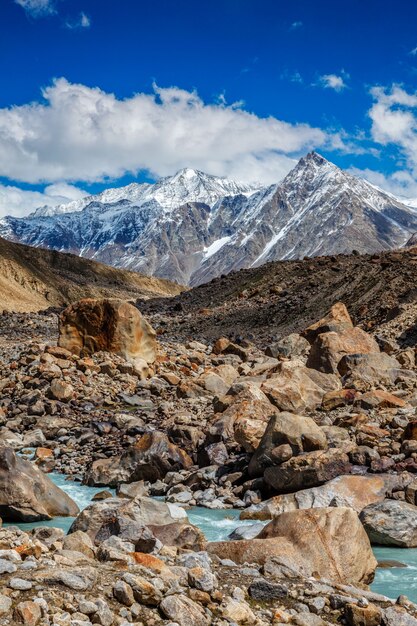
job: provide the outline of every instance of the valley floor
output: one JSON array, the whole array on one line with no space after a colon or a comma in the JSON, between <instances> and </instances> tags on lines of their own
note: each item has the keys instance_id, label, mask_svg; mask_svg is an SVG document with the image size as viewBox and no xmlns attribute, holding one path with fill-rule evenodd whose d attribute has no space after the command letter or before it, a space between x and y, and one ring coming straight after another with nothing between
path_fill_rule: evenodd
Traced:
<instances>
[{"instance_id":1,"label":"valley floor","mask_svg":"<svg viewBox=\"0 0 417 626\"><path fill-rule=\"evenodd\" d=\"M244 275L243 285L231 276L166 301L141 302L141 307L159 335L158 355L146 379L124 358L105 352L77 357L58 345L57 312L0 314L0 513L4 522L32 523L67 514L76 518L67 536L49 520L47 529L7 526L0 529L0 624L73 626L177 623L182 626L291 624L313 626L342 622L350 626L417 626L417 607L402 595L397 602L368 590L377 566L370 545L417 547L417 380L413 278L414 251L400 253L409 266L399 266L395 252L365 257L360 280L356 257L338 257L280 264ZM190 507L204 507L214 513L226 509L245 520L226 542L208 542L184 512ZM45 482L50 471L97 488L93 503L77 516L75 504ZM345 307L330 299L332 294L353 302L354 326ZM21 460L27 450L35 450L33 463Z\"/></svg>"}]
</instances>

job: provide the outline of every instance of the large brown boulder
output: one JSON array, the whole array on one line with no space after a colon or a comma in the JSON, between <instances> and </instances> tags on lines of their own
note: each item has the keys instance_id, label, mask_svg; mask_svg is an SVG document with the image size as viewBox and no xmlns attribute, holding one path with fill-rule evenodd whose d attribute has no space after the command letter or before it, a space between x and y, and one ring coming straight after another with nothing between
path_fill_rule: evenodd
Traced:
<instances>
[{"instance_id":1,"label":"large brown boulder","mask_svg":"<svg viewBox=\"0 0 417 626\"><path fill-rule=\"evenodd\" d=\"M297 360L293 360L280 363L276 372L262 385L261 389L273 404L282 411L287 411L296 413L315 409L321 404L323 397L327 392L341 388L341 383L338 376L331 374L325 374L304 366L302 362Z\"/></svg>"},{"instance_id":2,"label":"large brown boulder","mask_svg":"<svg viewBox=\"0 0 417 626\"><path fill-rule=\"evenodd\" d=\"M31 522L49 520L56 516L76 516L79 512L78 507L70 497L52 482L50 478L35 465L17 456L11 448L5 447L0 447L0 516L4 521L13 522Z\"/></svg>"},{"instance_id":3,"label":"large brown boulder","mask_svg":"<svg viewBox=\"0 0 417 626\"><path fill-rule=\"evenodd\" d=\"M176 471L190 468L193 464L192 460L187 453L171 442L165 433L154 431L143 435L119 457L95 461L86 474L83 482L92 486L115 486L122 482L128 483L143 480L153 482L164 477L170 471Z\"/></svg>"},{"instance_id":4,"label":"large brown boulder","mask_svg":"<svg viewBox=\"0 0 417 626\"><path fill-rule=\"evenodd\" d=\"M155 332L150 325L136 308L127 302L115 299L83 299L67 307L60 315L59 334L58 345L79 356L90 355L98 351L106 351L120 355L133 364L142 372L145 365L155 361L157 345Z\"/></svg>"},{"instance_id":5,"label":"large brown boulder","mask_svg":"<svg viewBox=\"0 0 417 626\"><path fill-rule=\"evenodd\" d=\"M277 408L272 405L256 383L250 381L236 383L231 387L227 394L222 397L218 403L219 412L214 415L209 428L208 443L221 440L229 447L241 446L248 452L253 452L257 447L271 416L277 412Z\"/></svg>"},{"instance_id":6,"label":"large brown boulder","mask_svg":"<svg viewBox=\"0 0 417 626\"><path fill-rule=\"evenodd\" d=\"M250 507L242 511L240 518L245 519L265 520L277 517L283 513L300 509L335 507L348 507L359 513L370 504L383 501L388 490L384 480L381 476L375 475L364 476L358 475L342 475L320 486L302 490L295 493L291 493L275 496L259 504Z\"/></svg>"},{"instance_id":7,"label":"large brown boulder","mask_svg":"<svg viewBox=\"0 0 417 626\"><path fill-rule=\"evenodd\" d=\"M369 540L354 510L340 507L341 508L323 508L295 511L283 514L269 523L254 540L247 540L209 543L207 547L209 553L216 554L224 559L228 558L239 564L255 562L263 565L268 560L272 560L276 566L281 565L297 571L301 576L320 578L336 583L349 584L367 584L372 582L377 562L372 552Z\"/></svg>"},{"instance_id":8,"label":"large brown boulder","mask_svg":"<svg viewBox=\"0 0 417 626\"><path fill-rule=\"evenodd\" d=\"M279 493L295 492L310 487L314 487L327 482L340 475L349 474L351 470L351 466L348 455L344 451L334 448L330 448L327 450L317 450L312 452L300 454L279 465L266 468L264 474L264 481Z\"/></svg>"},{"instance_id":9,"label":"large brown boulder","mask_svg":"<svg viewBox=\"0 0 417 626\"><path fill-rule=\"evenodd\" d=\"M313 324L303 331L302 335L308 340L310 344L313 344L318 335L329 332L335 332L339 333L353 328L353 323L346 307L343 303L337 301L331 308L328 314L323 318Z\"/></svg>"},{"instance_id":10,"label":"large brown boulder","mask_svg":"<svg viewBox=\"0 0 417 626\"><path fill-rule=\"evenodd\" d=\"M221 398L220 403L219 412L215 414L210 426L210 432L225 441L233 441L235 436L235 424L240 420L250 419L264 424L265 428L272 414L277 411L256 383L249 381L234 383L226 395Z\"/></svg>"},{"instance_id":11,"label":"large brown boulder","mask_svg":"<svg viewBox=\"0 0 417 626\"><path fill-rule=\"evenodd\" d=\"M327 441L326 436L323 431L311 418L300 415L287 412L281 412L271 417L260 443L251 459L249 466L249 474L252 476L262 476L266 468L277 464L277 455L273 453L279 446L290 445L292 455L297 455L303 452L308 452L327 448Z\"/></svg>"},{"instance_id":12,"label":"large brown boulder","mask_svg":"<svg viewBox=\"0 0 417 626\"><path fill-rule=\"evenodd\" d=\"M379 346L373 338L360 328L355 327L338 332L329 332L318 335L311 348L307 362L307 366L327 373L337 373L340 360L346 355L355 354L379 353Z\"/></svg>"}]
</instances>

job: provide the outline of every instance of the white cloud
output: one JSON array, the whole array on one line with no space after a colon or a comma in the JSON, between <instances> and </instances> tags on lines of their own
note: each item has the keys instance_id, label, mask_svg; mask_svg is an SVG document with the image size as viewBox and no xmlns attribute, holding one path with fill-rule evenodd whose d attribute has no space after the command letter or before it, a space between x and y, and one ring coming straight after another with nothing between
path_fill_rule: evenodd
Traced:
<instances>
[{"instance_id":1,"label":"white cloud","mask_svg":"<svg viewBox=\"0 0 417 626\"><path fill-rule=\"evenodd\" d=\"M22 216L27 215L39 207L45 205L54 206L84 197L88 194L81 189L72 185L65 183L56 183L46 187L43 192L24 190L12 185L4 185L0 184L0 217L7 215Z\"/></svg>"},{"instance_id":2,"label":"white cloud","mask_svg":"<svg viewBox=\"0 0 417 626\"><path fill-rule=\"evenodd\" d=\"M69 30L80 29L88 29L91 25L91 20L89 16L83 12L81 12L76 20L68 20L65 24L66 28L71 29Z\"/></svg>"},{"instance_id":3,"label":"white cloud","mask_svg":"<svg viewBox=\"0 0 417 626\"><path fill-rule=\"evenodd\" d=\"M55 4L55 0L15 0L16 4L22 7L30 16L35 17L39 17L47 15L56 13Z\"/></svg>"},{"instance_id":4,"label":"white cloud","mask_svg":"<svg viewBox=\"0 0 417 626\"><path fill-rule=\"evenodd\" d=\"M303 24L303 22L301 21L295 21L291 24L290 29L291 30L296 30L302 28Z\"/></svg>"},{"instance_id":5,"label":"white cloud","mask_svg":"<svg viewBox=\"0 0 417 626\"><path fill-rule=\"evenodd\" d=\"M353 167L348 170L351 174L365 179L371 183L388 192L405 202L409 198L417 197L417 181L410 172L403 170L396 171L390 174L387 174L367 168L363 169Z\"/></svg>"},{"instance_id":6,"label":"white cloud","mask_svg":"<svg viewBox=\"0 0 417 626\"><path fill-rule=\"evenodd\" d=\"M332 89L337 92L341 92L343 89L347 88L347 84L346 84L343 76L334 74L325 74L320 77L320 83L324 88L328 88Z\"/></svg>"},{"instance_id":7,"label":"white cloud","mask_svg":"<svg viewBox=\"0 0 417 626\"><path fill-rule=\"evenodd\" d=\"M371 136L374 142L383 146L387 146L393 149L398 165L404 167L387 176L378 173L374 176L381 176L380 181L381 186L395 194L404 197L417 196L417 93L409 93L401 86L395 84L389 89L378 86L373 88L371 92L374 102L368 113L372 123L371 130Z\"/></svg>"},{"instance_id":8,"label":"white cloud","mask_svg":"<svg viewBox=\"0 0 417 626\"><path fill-rule=\"evenodd\" d=\"M416 47L411 50L410 50L409 54L413 56L416 56L417 54L417 45Z\"/></svg>"},{"instance_id":9,"label":"white cloud","mask_svg":"<svg viewBox=\"0 0 417 626\"><path fill-rule=\"evenodd\" d=\"M394 144L402 150L408 161L413 167L417 165L417 121L416 117L417 101L417 94L409 94L400 85L393 85L391 89L387 90L381 87L375 87L370 91L374 99L374 103L369 112L372 123L371 133L373 140L383 145Z\"/></svg>"},{"instance_id":10,"label":"white cloud","mask_svg":"<svg viewBox=\"0 0 417 626\"><path fill-rule=\"evenodd\" d=\"M185 166L190 166L212 173L268 183L276 181L286 173L293 163L292 158L313 148L329 146L340 140L337 136L305 124L291 124L272 117L262 118L244 110L237 104L231 106L221 102L205 103L196 92L189 92L176 87L164 88L154 87L154 94L140 93L122 100L97 88L93 88L59 79L43 91L44 101L0 110L0 176L31 183L61 181L96 181L145 170L156 176L168 175Z\"/></svg>"}]
</instances>

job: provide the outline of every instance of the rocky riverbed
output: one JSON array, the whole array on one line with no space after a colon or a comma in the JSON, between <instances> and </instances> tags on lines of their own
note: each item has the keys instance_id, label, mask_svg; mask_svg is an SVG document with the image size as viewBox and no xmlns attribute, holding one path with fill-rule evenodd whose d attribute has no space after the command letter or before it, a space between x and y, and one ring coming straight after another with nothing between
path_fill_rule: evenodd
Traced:
<instances>
[{"instance_id":1,"label":"rocky riverbed","mask_svg":"<svg viewBox=\"0 0 417 626\"><path fill-rule=\"evenodd\" d=\"M414 625L417 609L403 594L396 603L369 590L377 566L370 546L417 547L417 420L417 375L414 346L401 348L394 333L370 334L354 326L344 305L336 303L324 319L264 347L245 339L181 340L169 331L169 316L156 313L145 324L135 311L99 302L61 314L59 337L57 313L2 315L0 350L0 514L5 524L0 533L2 570L0 608L2 624L159 624L291 624L321 626L325 623ZM202 506L219 521L227 508L240 527L227 542L208 542L192 513ZM83 511L49 481L48 472L61 473L96 489L93 503ZM75 517L68 534L52 525L57 515ZM27 448L35 448L33 464L23 458Z\"/></svg>"}]
</instances>

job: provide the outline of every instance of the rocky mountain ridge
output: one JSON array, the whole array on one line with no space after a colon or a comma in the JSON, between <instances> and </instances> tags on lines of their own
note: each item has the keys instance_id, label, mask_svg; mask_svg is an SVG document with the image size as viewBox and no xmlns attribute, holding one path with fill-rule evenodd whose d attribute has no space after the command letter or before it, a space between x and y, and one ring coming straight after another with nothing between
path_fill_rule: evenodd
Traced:
<instances>
[{"instance_id":1,"label":"rocky mountain ridge","mask_svg":"<svg viewBox=\"0 0 417 626\"><path fill-rule=\"evenodd\" d=\"M182 284L198 285L224 273L248 267L256 267L268 261L338 253L379 251L403 246L417 230L417 212L376 187L341 170L314 151L302 159L281 183L261 188L214 177L192 169L186 169L155 184L130 185L119 190L115 189L53 209L40 209L27 218L4 217L0 223L0 236L35 246L67 251L112 265L174 280Z\"/></svg>"}]
</instances>

